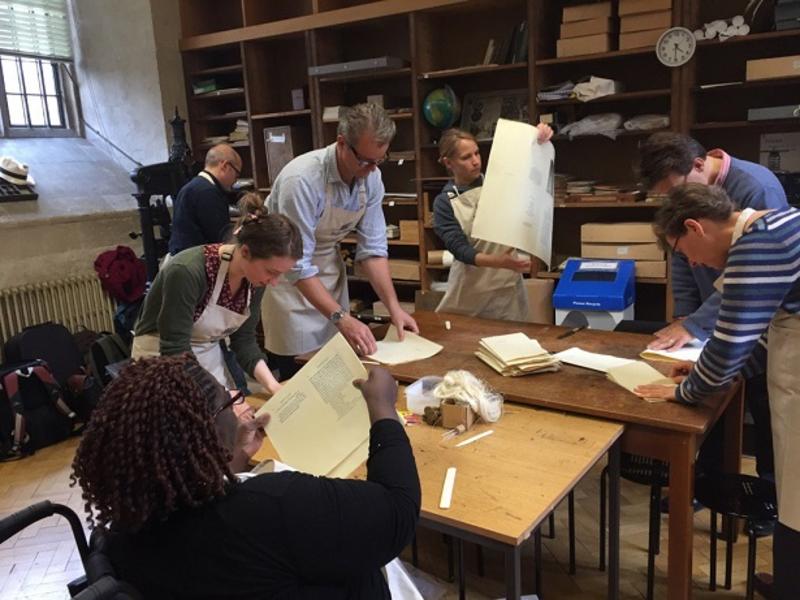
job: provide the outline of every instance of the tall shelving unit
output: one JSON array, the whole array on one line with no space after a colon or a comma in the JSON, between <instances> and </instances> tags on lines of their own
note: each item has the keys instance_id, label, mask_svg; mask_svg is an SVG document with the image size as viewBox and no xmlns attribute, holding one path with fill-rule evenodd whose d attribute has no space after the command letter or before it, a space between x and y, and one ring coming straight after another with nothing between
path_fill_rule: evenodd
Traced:
<instances>
[{"instance_id":1,"label":"tall shelving unit","mask_svg":"<svg viewBox=\"0 0 800 600\"><path fill-rule=\"evenodd\" d=\"M411 300L415 289L429 289L434 281L446 279L448 269L427 263L427 250L442 247L430 224L432 201L447 177L437 159L438 130L422 119L422 101L431 90L448 84L462 100L468 92L518 90L528 98L527 121L537 123L540 114L558 112L566 121L601 112L619 112L627 117L645 113L669 114L671 130L692 134L708 147L722 147L739 157L758 162L759 135L763 132L799 130L798 122L747 122L747 108L777 104L797 98L800 78L746 83L722 88L704 88L707 84L744 80L744 65L748 59L796 53L800 31L757 33L723 42L699 42L695 57L685 66L672 70L658 63L652 47L557 58L556 43L563 6L579 2L568 0L237 0L225 4L208 0L181 0L183 35L181 42L186 75L190 125L195 156L201 157L205 149L197 140L231 131L236 119L247 118L250 128L250 143L238 145L245 163L244 177L253 177L260 192L269 192L263 129L279 125L292 125L300 134L295 154L331 143L335 138L336 124L323 122L323 107L363 102L370 94L383 94L399 129L390 151L403 153L403 160L391 160L381 167L387 193L413 194L413 198L387 198L384 207L387 223L416 219L419 224L419 242L389 240L390 258L419 260L420 279L395 281L401 299ZM633 183L638 144L649 132L624 133L614 140L595 135L577 138L555 137L557 172L613 183ZM554 225L554 261L580 254L580 225L585 222L650 221L658 204L639 201L556 205ZM536 93L545 86L593 74L625 82L624 92L586 103L573 101L537 102ZM728 17L743 9L747 0L672 0L672 23L693 29L713 19ZM488 39L503 39L521 20L528 23L528 59L514 64L482 65ZM669 319L672 310L668 277L637 280L637 318ZM407 62L401 68L365 73L309 77L307 67L379 56L395 56ZM194 97L191 82L211 76L233 91L213 97ZM373 300L371 289L356 277L351 277L351 296ZM300 111L292 107L290 91L304 87L306 104ZM480 141L481 156L487 164L491 141ZM352 248L352 240L344 240L343 249ZM612 0L614 15L620 0Z\"/></svg>"}]
</instances>

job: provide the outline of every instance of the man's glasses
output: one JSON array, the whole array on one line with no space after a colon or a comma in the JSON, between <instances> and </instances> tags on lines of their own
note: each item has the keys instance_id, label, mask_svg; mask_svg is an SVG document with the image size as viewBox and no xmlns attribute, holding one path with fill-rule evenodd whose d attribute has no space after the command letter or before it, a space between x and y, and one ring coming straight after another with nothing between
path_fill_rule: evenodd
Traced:
<instances>
[{"instance_id":1,"label":"man's glasses","mask_svg":"<svg viewBox=\"0 0 800 600\"><path fill-rule=\"evenodd\" d=\"M679 240L684 236L680 235L676 237L671 249L673 255L679 253L678 249L677 251L677 247Z\"/></svg>"},{"instance_id":2,"label":"man's glasses","mask_svg":"<svg viewBox=\"0 0 800 600\"><path fill-rule=\"evenodd\" d=\"M232 162L228 161L229 166L236 172L237 177L238 179L241 175L241 169L236 167Z\"/></svg>"},{"instance_id":3,"label":"man's glasses","mask_svg":"<svg viewBox=\"0 0 800 600\"><path fill-rule=\"evenodd\" d=\"M388 157L388 153L382 157L378 159L366 159L360 156L356 150L355 147L348 143L347 145L353 154L357 161L360 167L373 166L378 166L385 162Z\"/></svg>"},{"instance_id":4,"label":"man's glasses","mask_svg":"<svg viewBox=\"0 0 800 600\"><path fill-rule=\"evenodd\" d=\"M235 405L241 404L245 399L245 394L243 391L239 391L234 395L229 397L229 399L225 402L218 408L213 412L213 418L215 418L221 413L225 410Z\"/></svg>"}]
</instances>

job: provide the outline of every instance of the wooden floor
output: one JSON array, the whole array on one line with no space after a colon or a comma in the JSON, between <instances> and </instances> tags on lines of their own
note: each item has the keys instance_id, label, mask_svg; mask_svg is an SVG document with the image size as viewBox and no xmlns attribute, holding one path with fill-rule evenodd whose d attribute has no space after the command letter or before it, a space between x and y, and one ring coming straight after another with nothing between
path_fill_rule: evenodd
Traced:
<instances>
[{"instance_id":1,"label":"wooden floor","mask_svg":"<svg viewBox=\"0 0 800 600\"><path fill-rule=\"evenodd\" d=\"M0 600L43 600L69 597L64 584L82 574L82 568L68 525L58 516L30 527L0 546ZM566 504L558 508L556 515L556 539L543 539L544 569L542 597L548 600L605 599L606 574L597 570L598 552L598 506L599 466L576 489L577 574L568 575L567 528ZM24 460L0 464L0 517L41 500L48 499L69 505L82 516L82 502L79 490L69 486L70 464L78 441L74 439L43 450ZM648 492L646 487L622 481L621 540L621 597L628 599L645 598ZM747 539L742 536L734 549L733 590L708 591L709 546L708 539L709 512L705 510L697 513L694 543L694 597L705 599L744 598ZM503 591L502 558L489 550L484 553L485 576L477 576L475 547L467 545L466 551L469 597L474 600L500 597ZM440 535L424 531L419 534L421 569L441 579L447 576L446 547ZM666 548L666 521L662 521L662 552L656 561L656 598L665 598ZM757 570L771 572L772 539L759 539ZM532 581L532 562L530 548L526 547L523 577L524 589L529 589ZM719 546L718 576L722 581L724 566L724 545ZM457 598L452 584L447 584L447 590L438 600ZM744 471L753 472L753 462L745 458Z\"/></svg>"}]
</instances>

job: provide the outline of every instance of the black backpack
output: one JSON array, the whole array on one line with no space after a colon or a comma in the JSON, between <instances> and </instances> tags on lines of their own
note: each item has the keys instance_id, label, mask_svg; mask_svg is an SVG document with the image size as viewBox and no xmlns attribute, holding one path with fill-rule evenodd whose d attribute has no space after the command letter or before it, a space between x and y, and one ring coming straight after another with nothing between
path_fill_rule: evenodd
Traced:
<instances>
[{"instance_id":1,"label":"black backpack","mask_svg":"<svg viewBox=\"0 0 800 600\"><path fill-rule=\"evenodd\" d=\"M83 422L88 421L91 412L99 400L101 388L87 372L84 366L84 357L76 342L75 337L64 325L48 322L28 327L8 340L4 346L5 363L12 365L35 360L43 360L47 365L64 394L64 400L79 416Z\"/></svg>"},{"instance_id":2,"label":"black backpack","mask_svg":"<svg viewBox=\"0 0 800 600\"><path fill-rule=\"evenodd\" d=\"M111 381L113 373L122 365L129 362L131 352L129 347L119 335L114 333L104 333L91 345L88 356L88 366L90 374L104 387Z\"/></svg>"},{"instance_id":3,"label":"black backpack","mask_svg":"<svg viewBox=\"0 0 800 600\"><path fill-rule=\"evenodd\" d=\"M77 430L77 415L66 403L60 388L47 364L41 360L34 360L0 368L0 384L2 388L0 395L0 460L16 459L31 453L38 449L64 440Z\"/></svg>"}]
</instances>

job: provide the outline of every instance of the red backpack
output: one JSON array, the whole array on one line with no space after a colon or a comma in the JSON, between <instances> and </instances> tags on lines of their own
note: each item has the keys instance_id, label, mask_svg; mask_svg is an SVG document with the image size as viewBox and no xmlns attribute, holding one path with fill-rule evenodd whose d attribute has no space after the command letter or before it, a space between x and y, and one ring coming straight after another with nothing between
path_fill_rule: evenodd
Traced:
<instances>
[{"instance_id":1,"label":"red backpack","mask_svg":"<svg viewBox=\"0 0 800 600\"><path fill-rule=\"evenodd\" d=\"M115 250L105 251L98 256L94 263L94 267L101 281L104 290L117 301L128 303L136 302L144 295L146 283L146 268L144 262L138 258L130 247L124 246L118 246Z\"/></svg>"}]
</instances>

